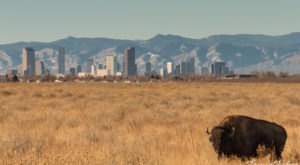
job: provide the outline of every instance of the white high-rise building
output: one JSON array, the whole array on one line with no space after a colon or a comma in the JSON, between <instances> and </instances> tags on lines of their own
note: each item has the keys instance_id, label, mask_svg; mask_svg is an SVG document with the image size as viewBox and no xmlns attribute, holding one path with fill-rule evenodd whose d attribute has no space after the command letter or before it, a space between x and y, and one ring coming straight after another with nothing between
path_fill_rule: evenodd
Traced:
<instances>
[{"instance_id":1,"label":"white high-rise building","mask_svg":"<svg viewBox=\"0 0 300 165\"><path fill-rule=\"evenodd\" d=\"M94 77L97 73L97 70L96 65L91 65L91 73Z\"/></svg>"},{"instance_id":2,"label":"white high-rise building","mask_svg":"<svg viewBox=\"0 0 300 165\"><path fill-rule=\"evenodd\" d=\"M172 62L168 62L167 65L167 74L172 74L173 72L173 66Z\"/></svg>"},{"instance_id":3,"label":"white high-rise building","mask_svg":"<svg viewBox=\"0 0 300 165\"><path fill-rule=\"evenodd\" d=\"M160 75L163 79L165 77L167 72L166 69L162 68L160 70Z\"/></svg>"},{"instance_id":4,"label":"white high-rise building","mask_svg":"<svg viewBox=\"0 0 300 165\"><path fill-rule=\"evenodd\" d=\"M118 66L117 57L114 55L107 55L105 59L106 66L106 70L107 69L109 74L113 76L115 75L118 70L117 71Z\"/></svg>"}]
</instances>

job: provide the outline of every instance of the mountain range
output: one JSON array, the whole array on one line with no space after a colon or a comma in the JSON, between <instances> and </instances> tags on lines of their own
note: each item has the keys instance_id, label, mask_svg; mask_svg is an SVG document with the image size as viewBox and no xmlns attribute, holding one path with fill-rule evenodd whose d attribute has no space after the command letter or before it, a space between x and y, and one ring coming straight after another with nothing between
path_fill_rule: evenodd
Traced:
<instances>
[{"instance_id":1,"label":"mountain range","mask_svg":"<svg viewBox=\"0 0 300 165\"><path fill-rule=\"evenodd\" d=\"M196 57L196 71L199 72L201 67L208 67L212 62L223 61L232 69L237 73L250 73L256 71L288 72L292 74L296 74L300 73L300 32L284 35L277 36L257 35L244 34L230 35L216 35L200 39L194 39L173 35L157 35L150 39L146 40L124 40L104 38L79 38L71 37L51 42L19 42L10 44L0 45L0 73L3 74L8 69L17 69L21 63L21 51L23 47L33 47L36 51L36 60L44 61L45 67L50 69L53 73L57 73L57 64L56 60L58 53L57 48L61 46L66 48L66 68L73 67L80 63L84 67L87 59L94 58L97 63L105 63L104 57L109 54L115 53L117 56L122 68L124 49L127 47L135 47L136 51L136 61L138 68L140 74L144 72L146 62L151 62L154 70L165 67L166 63L170 61L176 64L191 57Z\"/></svg>"}]
</instances>

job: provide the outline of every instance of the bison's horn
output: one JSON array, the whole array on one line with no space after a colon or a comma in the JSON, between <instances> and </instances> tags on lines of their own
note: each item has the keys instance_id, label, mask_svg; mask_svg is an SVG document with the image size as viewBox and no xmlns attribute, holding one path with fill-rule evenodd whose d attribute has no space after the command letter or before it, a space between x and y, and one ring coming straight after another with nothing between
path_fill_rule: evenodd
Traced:
<instances>
[{"instance_id":1,"label":"bison's horn","mask_svg":"<svg viewBox=\"0 0 300 165\"><path fill-rule=\"evenodd\" d=\"M206 133L209 135L211 134L208 129L207 127Z\"/></svg>"},{"instance_id":2,"label":"bison's horn","mask_svg":"<svg viewBox=\"0 0 300 165\"><path fill-rule=\"evenodd\" d=\"M232 138L235 134L235 128L233 126L230 134L229 137Z\"/></svg>"}]
</instances>

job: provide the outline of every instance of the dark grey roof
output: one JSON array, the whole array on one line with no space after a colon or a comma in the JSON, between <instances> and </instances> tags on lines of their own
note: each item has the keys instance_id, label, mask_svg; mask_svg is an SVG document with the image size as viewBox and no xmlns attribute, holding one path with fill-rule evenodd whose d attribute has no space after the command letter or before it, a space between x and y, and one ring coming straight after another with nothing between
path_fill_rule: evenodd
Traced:
<instances>
[{"instance_id":1,"label":"dark grey roof","mask_svg":"<svg viewBox=\"0 0 300 165\"><path fill-rule=\"evenodd\" d=\"M24 48L28 51L34 51L34 49L30 47L29 47Z\"/></svg>"}]
</instances>

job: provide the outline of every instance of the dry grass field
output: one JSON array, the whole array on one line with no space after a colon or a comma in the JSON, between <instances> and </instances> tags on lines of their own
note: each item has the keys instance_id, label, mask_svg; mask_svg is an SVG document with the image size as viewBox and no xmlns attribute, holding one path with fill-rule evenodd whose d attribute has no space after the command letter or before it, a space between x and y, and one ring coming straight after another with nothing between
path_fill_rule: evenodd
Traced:
<instances>
[{"instance_id":1,"label":"dry grass field","mask_svg":"<svg viewBox=\"0 0 300 165\"><path fill-rule=\"evenodd\" d=\"M102 164L106 165L115 164L151 164L168 165L241 164L245 163L235 158L218 160L205 132L207 127L211 128L227 115L240 114L273 121L284 126L288 132L288 137L285 149L283 153L283 162L297 164L300 160L300 84L287 83L283 84L277 83L182 83L171 82L167 83L128 84L120 83L107 84L103 83L26 84L0 84L0 164ZM269 156L257 159L256 163L269 163Z\"/></svg>"}]
</instances>

